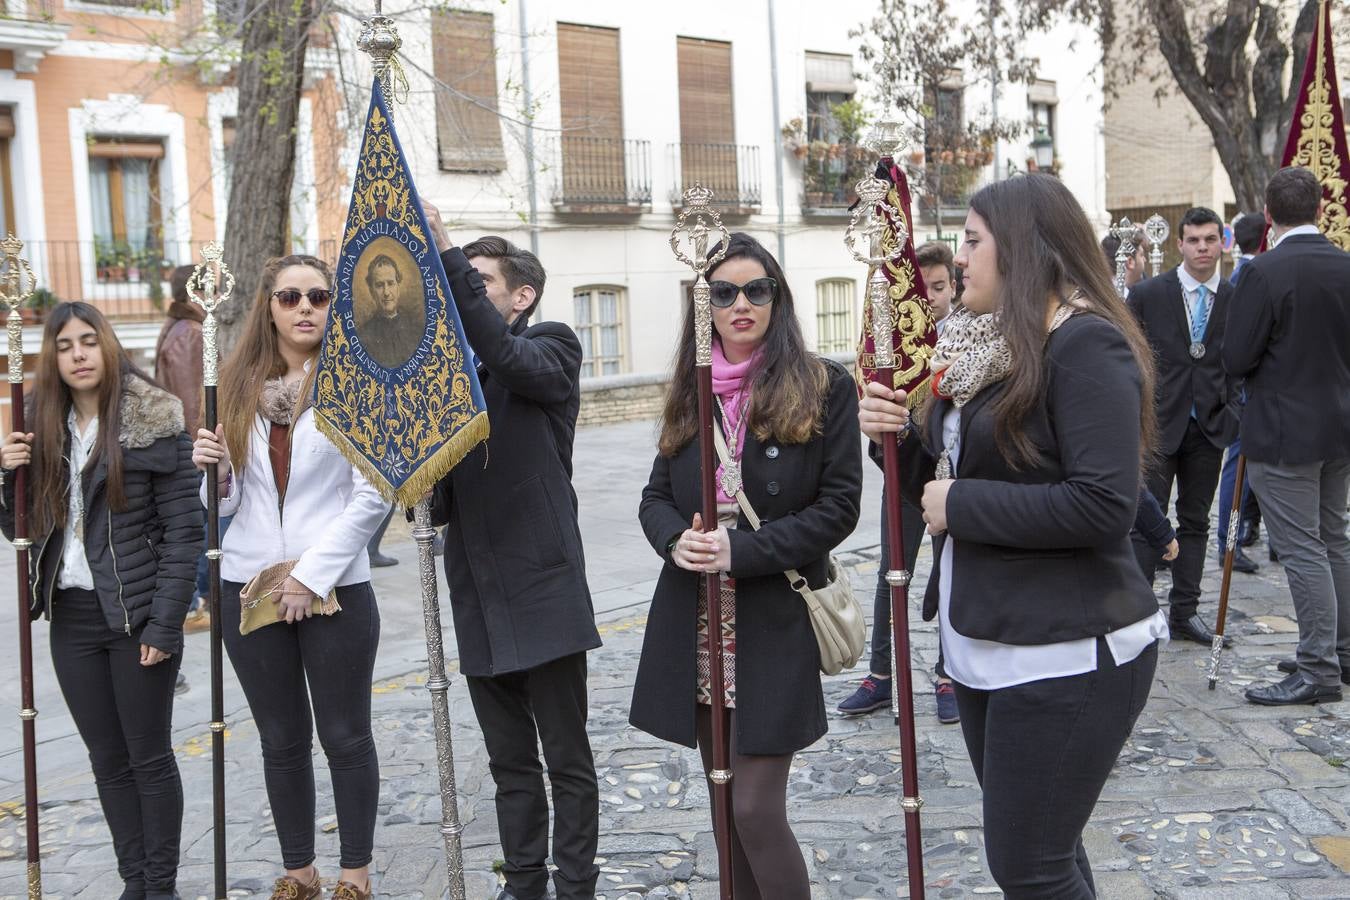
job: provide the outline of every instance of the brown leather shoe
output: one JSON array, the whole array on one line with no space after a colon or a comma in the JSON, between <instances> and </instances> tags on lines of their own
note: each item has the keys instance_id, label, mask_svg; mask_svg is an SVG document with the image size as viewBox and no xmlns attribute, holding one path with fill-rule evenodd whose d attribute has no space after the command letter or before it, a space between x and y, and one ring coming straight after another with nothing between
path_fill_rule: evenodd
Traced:
<instances>
[{"instance_id":1,"label":"brown leather shoe","mask_svg":"<svg viewBox=\"0 0 1350 900\"><path fill-rule=\"evenodd\" d=\"M210 615L204 604L199 610L188 614L184 623L184 632L189 634L210 631L211 620Z\"/></svg>"},{"instance_id":2,"label":"brown leather shoe","mask_svg":"<svg viewBox=\"0 0 1350 900\"><path fill-rule=\"evenodd\" d=\"M370 883L368 878L365 891L350 882L344 880L337 883L333 896L333 900L371 900L372 894Z\"/></svg>"},{"instance_id":3,"label":"brown leather shoe","mask_svg":"<svg viewBox=\"0 0 1350 900\"><path fill-rule=\"evenodd\" d=\"M276 880L270 900L319 900L321 893L321 885L319 872L315 866L312 878L307 885L292 876L286 875Z\"/></svg>"}]
</instances>

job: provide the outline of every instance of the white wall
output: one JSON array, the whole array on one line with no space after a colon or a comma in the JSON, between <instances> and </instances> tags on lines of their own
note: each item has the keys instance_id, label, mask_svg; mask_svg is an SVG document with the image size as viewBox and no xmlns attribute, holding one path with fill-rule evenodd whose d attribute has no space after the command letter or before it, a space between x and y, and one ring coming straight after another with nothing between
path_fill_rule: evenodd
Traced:
<instances>
[{"instance_id":1,"label":"white wall","mask_svg":"<svg viewBox=\"0 0 1350 900\"><path fill-rule=\"evenodd\" d=\"M768 35L768 0L692 0L676 5L594 0L528 0L529 63L539 167L536 190L540 257L550 275L541 306L542 317L572 322L572 288L595 284L618 284L628 291L627 336L628 371L655 372L667 367L679 326L687 270L675 261L666 242L674 219L671 197L674 179L669 145L680 141L676 36L732 41L735 142L759 146L760 212L731 226L752 233L777 254L778 216L774 150L780 139L771 108L773 83ZM651 211L638 217L604 221L555 215L550 199L552 161L544 153L560 122L556 22L619 28L625 138L651 142ZM523 74L518 1L468 0L461 5L495 15L498 87L507 169L499 174L444 173L438 169L434 103L431 80L430 13L425 9L399 16L397 3L385 7L398 21L412 92L409 105L396 114L398 131L421 194L441 208L458 240L466 241L485 233L498 233L523 246L530 246L524 121L530 117L519 91ZM1095 221L1106 222L1101 133L1101 93L1092 70L1099 55L1091 32L1059 30L1044 42L1042 78L1056 81L1060 105L1058 127L1063 178ZM805 115L805 52L855 54L855 70L863 69L849 31L872 17L874 6L859 0L776 0L781 121ZM860 286L866 274L843 247L844 220L805 219L800 212L801 166L789 155L784 164L785 263L808 344L815 340L815 284L820 279L846 277ZM1000 115L1026 117L1026 85L1005 85L1000 98ZM968 72L968 112L988 107L989 83ZM1028 137L1003 147L1002 159L1026 160ZM866 98L869 84L860 79L858 89Z\"/></svg>"}]
</instances>

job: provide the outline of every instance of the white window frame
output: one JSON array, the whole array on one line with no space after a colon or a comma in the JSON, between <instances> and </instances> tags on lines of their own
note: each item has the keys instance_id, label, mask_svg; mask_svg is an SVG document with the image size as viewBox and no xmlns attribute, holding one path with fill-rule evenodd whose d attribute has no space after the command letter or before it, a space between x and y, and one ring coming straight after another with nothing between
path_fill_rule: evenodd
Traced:
<instances>
[{"instance_id":1,"label":"white window frame","mask_svg":"<svg viewBox=\"0 0 1350 900\"><path fill-rule=\"evenodd\" d=\"M818 353L825 354L852 352L856 347L857 336L856 327L858 288L856 279L844 277L834 277L817 280L816 285L816 344ZM832 343L826 344L826 322L840 316L846 316L847 320L843 338L834 338ZM848 305L846 310L828 309L826 301L831 299L835 300L844 299ZM837 289L839 295L832 298L828 295L831 289Z\"/></svg>"},{"instance_id":2,"label":"white window frame","mask_svg":"<svg viewBox=\"0 0 1350 900\"><path fill-rule=\"evenodd\" d=\"M628 314L628 291L625 286L613 284L586 284L572 288L572 313L575 320L575 306L578 295L589 294L592 315L590 323L582 324L574 321L573 326L578 332L585 328L589 333L589 340L592 353L582 358L582 377L596 377L608 374L626 374L630 369ZM613 292L617 297L619 354L617 358L619 371L615 373L603 373L603 363L616 357L598 355L597 351L600 346L601 329L609 324L598 321L598 296L599 292Z\"/></svg>"},{"instance_id":3,"label":"white window frame","mask_svg":"<svg viewBox=\"0 0 1350 900\"><path fill-rule=\"evenodd\" d=\"M15 220L11 225L16 235L27 244L36 244L45 252L47 248L47 235L35 91L35 81L26 79L17 79L13 71L0 72L0 104L12 106L16 135L11 144L10 164ZM40 279L49 269L43 260L31 259Z\"/></svg>"}]
</instances>

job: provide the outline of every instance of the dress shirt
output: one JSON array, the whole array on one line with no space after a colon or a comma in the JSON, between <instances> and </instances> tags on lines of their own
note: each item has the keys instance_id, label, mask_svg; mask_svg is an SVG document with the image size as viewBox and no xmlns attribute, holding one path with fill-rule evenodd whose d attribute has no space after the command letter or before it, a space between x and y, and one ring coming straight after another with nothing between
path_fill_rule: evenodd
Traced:
<instances>
[{"instance_id":1,"label":"dress shirt","mask_svg":"<svg viewBox=\"0 0 1350 900\"><path fill-rule=\"evenodd\" d=\"M1289 237L1297 235L1304 235L1319 234L1320 230L1316 224L1307 224L1294 227L1280 235L1272 244L1272 249L1277 246L1284 240Z\"/></svg>"}]
</instances>

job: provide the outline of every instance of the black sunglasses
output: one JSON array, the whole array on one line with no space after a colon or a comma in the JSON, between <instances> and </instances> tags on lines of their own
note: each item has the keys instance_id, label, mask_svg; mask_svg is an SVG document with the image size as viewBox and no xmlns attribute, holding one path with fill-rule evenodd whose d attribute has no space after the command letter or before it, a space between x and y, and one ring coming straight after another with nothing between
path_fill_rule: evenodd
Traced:
<instances>
[{"instance_id":1,"label":"black sunglasses","mask_svg":"<svg viewBox=\"0 0 1350 900\"><path fill-rule=\"evenodd\" d=\"M756 306L763 306L769 304L777 297L777 283L774 278L766 276L752 280L743 285L739 285L726 281L713 281L709 283L711 291L711 305L718 308L728 308L734 304L739 294L743 292L750 303Z\"/></svg>"},{"instance_id":2,"label":"black sunglasses","mask_svg":"<svg viewBox=\"0 0 1350 900\"><path fill-rule=\"evenodd\" d=\"M271 296L277 299L284 309L293 309L298 306L302 297L308 298L310 306L316 309L322 308L330 302L334 292L328 289L312 288L306 292L302 292L296 289L286 289L274 291Z\"/></svg>"}]
</instances>

